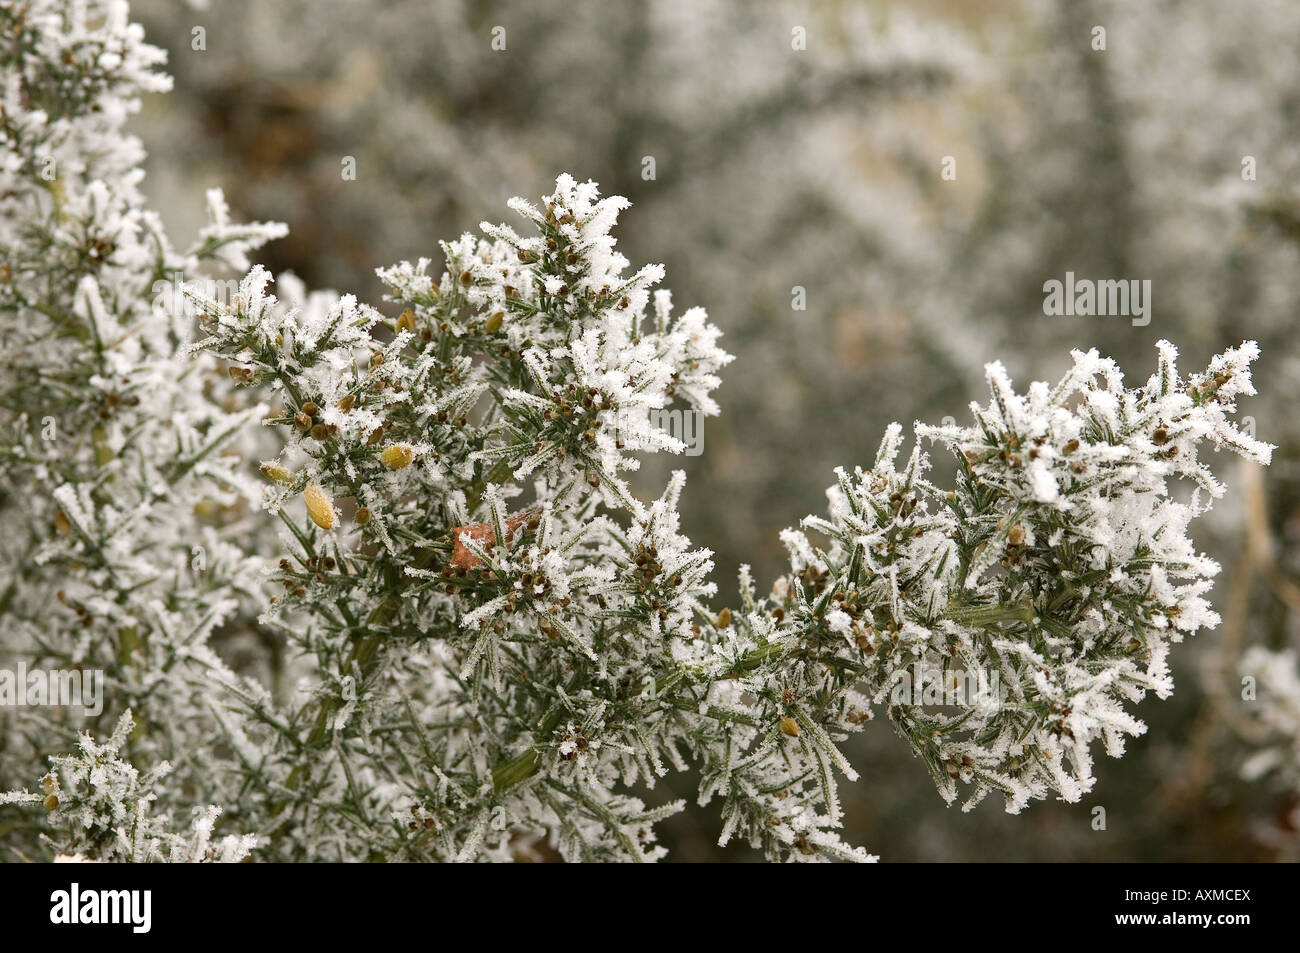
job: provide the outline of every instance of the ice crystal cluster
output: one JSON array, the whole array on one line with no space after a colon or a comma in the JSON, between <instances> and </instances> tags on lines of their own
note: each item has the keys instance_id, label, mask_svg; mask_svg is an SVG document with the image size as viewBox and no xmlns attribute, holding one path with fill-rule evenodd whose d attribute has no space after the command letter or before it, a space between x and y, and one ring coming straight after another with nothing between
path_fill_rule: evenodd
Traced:
<instances>
[{"instance_id":1,"label":"ice crystal cluster","mask_svg":"<svg viewBox=\"0 0 1300 953\"><path fill-rule=\"evenodd\" d=\"M1095 748L1116 756L1143 727L1131 707L1146 694L1168 696L1170 646L1218 621L1205 599L1216 566L1193 547L1188 524L1224 492L1200 454L1224 448L1265 463L1271 450L1233 424L1237 397L1252 394L1253 343L1230 349L1184 379L1166 342L1148 381L1129 388L1111 360L1078 351L1064 379L1017 392L999 364L987 369L991 395L968 426L918 427L912 450L891 426L871 467L837 471L827 513L783 534L790 570L764 590L743 570L736 599L719 599L710 554L681 533L678 473L656 499L640 499L625 477L645 454L683 449L649 412L674 407L712 416L726 354L703 309L676 309L657 265L632 270L610 233L626 203L563 174L539 205L513 200L523 230L486 224L427 258L380 270L389 309L319 292L250 264L247 256L282 227L232 224L219 193L208 196L212 222L187 251L176 250L138 194L140 148L121 130L140 93L167 85L122 2L33 1L4 7L0 301L4 444L0 493L6 654L31 666L106 671L105 713L90 724L71 709L4 710L0 748L4 822L28 855L74 854L92 859L355 860L659 859L655 823L686 805L657 796L656 782L670 773L698 772L700 803L721 803L721 844L739 838L776 860L872 859L841 839L840 781L857 779L842 742L882 714L927 767L945 799L971 805L996 792L1013 812L1049 794L1074 802L1092 787ZM927 448L940 448L956 471L951 489L930 482ZM948 693L950 682L974 675L987 692ZM233 288L210 279L246 271ZM157 289L183 274L175 296Z\"/></svg>"}]
</instances>

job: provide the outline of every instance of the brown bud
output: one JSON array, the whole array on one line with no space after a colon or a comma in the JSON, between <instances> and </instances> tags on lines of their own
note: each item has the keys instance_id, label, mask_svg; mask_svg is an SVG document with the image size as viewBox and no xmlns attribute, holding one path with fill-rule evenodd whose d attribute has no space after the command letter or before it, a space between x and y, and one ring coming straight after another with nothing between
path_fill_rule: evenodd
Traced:
<instances>
[{"instance_id":1,"label":"brown bud","mask_svg":"<svg viewBox=\"0 0 1300 953\"><path fill-rule=\"evenodd\" d=\"M482 567L482 563L475 554L468 549L461 540L462 534L468 534L470 538L486 549L491 549L495 542L495 533L491 523L477 523L453 528L452 535L454 545L450 566L459 571ZM506 533L511 534L528 519L528 513L518 513L506 518Z\"/></svg>"},{"instance_id":2,"label":"brown bud","mask_svg":"<svg viewBox=\"0 0 1300 953\"><path fill-rule=\"evenodd\" d=\"M396 323L396 329L399 331L405 331L414 333L416 329L414 314L412 309L406 308L399 316Z\"/></svg>"},{"instance_id":3,"label":"brown bud","mask_svg":"<svg viewBox=\"0 0 1300 953\"><path fill-rule=\"evenodd\" d=\"M355 522L359 525L366 525L372 516L368 507L360 507L354 515Z\"/></svg>"},{"instance_id":4,"label":"brown bud","mask_svg":"<svg viewBox=\"0 0 1300 953\"><path fill-rule=\"evenodd\" d=\"M780 729L783 734L792 737L798 737L799 733L799 727L794 718L787 716L783 716L780 720Z\"/></svg>"}]
</instances>

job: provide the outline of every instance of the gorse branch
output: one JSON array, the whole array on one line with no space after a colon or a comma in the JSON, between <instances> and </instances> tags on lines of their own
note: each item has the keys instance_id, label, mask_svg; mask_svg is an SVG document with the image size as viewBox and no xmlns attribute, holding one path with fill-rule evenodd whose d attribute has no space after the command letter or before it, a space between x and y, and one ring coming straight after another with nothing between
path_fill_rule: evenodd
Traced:
<instances>
[{"instance_id":1,"label":"gorse branch","mask_svg":"<svg viewBox=\"0 0 1300 953\"><path fill-rule=\"evenodd\" d=\"M620 203L562 176L541 210L516 201L537 235L484 226L489 238L446 245L447 269L435 284L424 261L383 272L402 311L379 347L368 334L374 314L324 320L336 351L304 351L299 317L261 296L265 274L249 276L236 309L205 301L211 335L200 344L236 361L252 383L295 377L300 402L276 418L291 434L283 455L265 466L280 479L270 505L285 506L305 487L309 517L329 534L341 532L340 504L359 507L352 547L336 551L349 601L381 607L335 676L338 685L378 686L397 643L438 642L448 694L434 702L442 728L431 739L432 800L415 804L451 836L499 807L511 823L473 836L506 844L521 824L570 827L580 856L622 855L627 826L590 806L621 783L651 783L672 764L702 769L701 799L724 798L724 840L739 832L772 855L861 856L838 842L837 776L856 776L837 745L881 706L926 764L946 799L969 784L968 806L997 790L1013 812L1050 791L1074 801L1092 786L1092 742L1121 754L1124 737L1144 730L1124 703L1172 690L1165 662L1170 645L1216 620L1202 596L1216 567L1193 550L1184 528L1222 490L1196 452L1205 439L1265 462L1270 451L1230 422L1236 396L1249 393L1253 345L1224 352L1205 373L1181 382L1172 346L1161 343L1157 371L1143 387L1127 390L1114 363L1080 352L1063 381L1018 396L999 366L988 371L992 400L967 427L917 429L956 454L957 486L943 491L926 481L928 461L918 447L900 467L901 428L891 429L871 470L839 474L829 513L785 534L793 570L761 598L744 579L741 610L711 610L710 558L678 533L679 475L652 505L635 500L619 474L631 464L629 446L667 446L669 435L626 430L634 411L664 406L679 393L710 412L714 370L728 361L698 310L674 323L667 294L648 295L652 269L626 279L607 234ZM308 565L288 567L279 611L313 614L341 585ZM305 751L314 757L343 696L322 696ZM969 681L989 688L949 705L947 686ZM1168 482L1189 477L1198 494L1177 503ZM325 377L295 370L298 364L346 369ZM320 547L303 533L305 560Z\"/></svg>"}]
</instances>

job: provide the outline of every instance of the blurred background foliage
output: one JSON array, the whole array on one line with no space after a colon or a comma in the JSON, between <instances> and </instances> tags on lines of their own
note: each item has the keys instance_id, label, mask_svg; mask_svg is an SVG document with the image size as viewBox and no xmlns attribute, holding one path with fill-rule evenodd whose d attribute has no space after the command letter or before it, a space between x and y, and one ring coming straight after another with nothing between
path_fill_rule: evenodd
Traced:
<instances>
[{"instance_id":1,"label":"blurred background foliage","mask_svg":"<svg viewBox=\"0 0 1300 953\"><path fill-rule=\"evenodd\" d=\"M150 41L169 50L176 92L149 102L137 127L150 151L148 189L178 235L202 224L202 187L221 185L241 218L284 220L292 232L263 255L268 267L379 303L375 267L437 253L436 241L509 217L508 196L541 196L564 169L633 200L618 237L631 262L663 261L678 306L705 305L737 357L719 394L725 413L704 426L704 455L648 465L637 481L644 494L658 493L669 466L687 469L686 532L716 552L723 603L742 562L770 580L785 561L777 531L822 508L834 466L867 463L888 421L957 417L984 392L982 365L1001 359L1019 382L1058 376L1072 347L1096 347L1145 380L1159 337L1175 341L1188 371L1246 337L1260 340L1259 397L1244 409L1280 450L1270 471L1228 470L1229 495L1201 530L1203 546L1225 565L1214 594L1225 623L1176 656L1177 696L1139 706L1151 729L1123 761L1098 764L1099 785L1082 804L1038 804L1012 819L990 801L968 816L947 808L884 724L852 743L862 783L844 789L850 838L891 860L1254 860L1296 856L1296 794L1239 775L1254 739L1241 702L1236 662L1246 645L1294 646L1300 557L1299 352L1295 342L1300 248L1300 6L1286 0L1147 0L926 0L919 2L717 0L469 2L465 0L218 0L209 4L135 0ZM1045 317L1043 282L1078 277L1152 280L1152 322L1142 328L1121 317ZM689 811L664 828L676 861L746 857L717 849L713 817ZM956 179L941 178L944 157L955 158ZM505 51L492 48L493 28L504 27ZM1255 180L1242 179L1245 156L1255 158ZM1105 807L1106 830L1094 830L1095 807ZM346 157L355 159L355 180L340 174Z\"/></svg>"}]
</instances>

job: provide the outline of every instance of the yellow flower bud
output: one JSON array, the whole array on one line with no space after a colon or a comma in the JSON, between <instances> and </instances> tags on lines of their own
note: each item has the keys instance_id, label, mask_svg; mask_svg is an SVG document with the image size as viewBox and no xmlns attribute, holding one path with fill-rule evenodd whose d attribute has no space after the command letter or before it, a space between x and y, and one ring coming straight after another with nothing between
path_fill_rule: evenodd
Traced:
<instances>
[{"instance_id":1,"label":"yellow flower bud","mask_svg":"<svg viewBox=\"0 0 1300 953\"><path fill-rule=\"evenodd\" d=\"M293 480L293 473L285 468L277 465L267 463L261 465L262 472L272 481L280 485L289 485Z\"/></svg>"},{"instance_id":2,"label":"yellow flower bud","mask_svg":"<svg viewBox=\"0 0 1300 953\"><path fill-rule=\"evenodd\" d=\"M397 330L404 331L415 332L416 328L413 310L408 308L403 311L397 320L396 325Z\"/></svg>"},{"instance_id":3,"label":"yellow flower bud","mask_svg":"<svg viewBox=\"0 0 1300 953\"><path fill-rule=\"evenodd\" d=\"M489 333L495 333L501 329L504 319L504 313L499 310L486 319L485 326L485 330Z\"/></svg>"},{"instance_id":4,"label":"yellow flower bud","mask_svg":"<svg viewBox=\"0 0 1300 953\"><path fill-rule=\"evenodd\" d=\"M43 805L47 812L54 811L59 805L59 797L55 794L51 793L44 798Z\"/></svg>"},{"instance_id":5,"label":"yellow flower bud","mask_svg":"<svg viewBox=\"0 0 1300 953\"><path fill-rule=\"evenodd\" d=\"M784 716L780 719L780 731L790 737L797 737L799 734L799 727L796 721L792 717Z\"/></svg>"},{"instance_id":6,"label":"yellow flower bud","mask_svg":"<svg viewBox=\"0 0 1300 953\"><path fill-rule=\"evenodd\" d=\"M336 513L333 502L329 496L322 488L314 484L307 487L304 491L304 498L308 514L313 521L320 527L327 530L333 529L337 521Z\"/></svg>"},{"instance_id":7,"label":"yellow flower bud","mask_svg":"<svg viewBox=\"0 0 1300 953\"><path fill-rule=\"evenodd\" d=\"M400 469L409 465L413 460L415 455L414 450L409 444L399 443L387 447L380 455L381 462L390 469Z\"/></svg>"}]
</instances>

